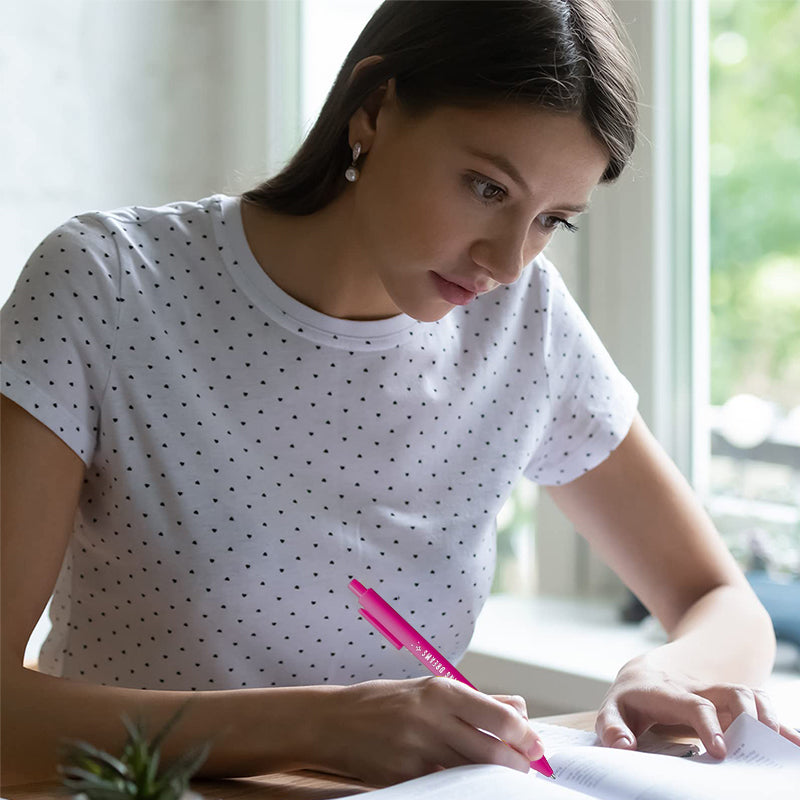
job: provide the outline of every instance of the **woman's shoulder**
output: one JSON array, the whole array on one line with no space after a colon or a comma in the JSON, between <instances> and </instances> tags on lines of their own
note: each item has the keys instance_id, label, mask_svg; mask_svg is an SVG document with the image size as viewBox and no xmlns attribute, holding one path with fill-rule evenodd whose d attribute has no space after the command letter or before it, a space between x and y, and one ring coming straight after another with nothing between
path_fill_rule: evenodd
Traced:
<instances>
[{"instance_id":1,"label":"woman's shoulder","mask_svg":"<svg viewBox=\"0 0 800 800\"><path fill-rule=\"evenodd\" d=\"M69 308L95 315L101 307L106 317L112 309L117 310L123 296L137 294L124 286L126 274L138 276L145 271L156 279L169 273L178 261L192 261L211 256L217 249L214 227L219 217L225 196L216 195L197 201L182 201L160 206L125 206L106 211L87 211L73 215L44 236L22 268L14 289L4 309L4 313L32 311L43 313L56 297ZM142 278L136 277L136 289Z\"/></svg>"},{"instance_id":2,"label":"woman's shoulder","mask_svg":"<svg viewBox=\"0 0 800 800\"><path fill-rule=\"evenodd\" d=\"M212 225L214 221L222 216L223 203L232 201L226 195L214 194L199 200L190 201L184 200L155 205L126 205L107 210L87 211L76 215L60 227L68 229L81 226L104 227L114 236L118 236L122 233L137 234L142 237L150 233L154 236L162 236L166 234L191 234Z\"/></svg>"},{"instance_id":3,"label":"woman's shoulder","mask_svg":"<svg viewBox=\"0 0 800 800\"><path fill-rule=\"evenodd\" d=\"M222 204L228 199L223 195L213 195L197 201L179 201L157 206L130 205L107 210L90 210L77 213L65 220L45 235L33 253L26 267L45 260L51 255L64 254L74 249L83 262L93 258L110 259L115 248L120 250L120 256L124 249L132 250L143 247L142 241L149 239L154 243L165 242L172 234L177 237L196 230L198 236L202 237L207 226L211 226L214 219L221 215ZM120 240L127 240L127 245L120 246Z\"/></svg>"},{"instance_id":4,"label":"woman's shoulder","mask_svg":"<svg viewBox=\"0 0 800 800\"><path fill-rule=\"evenodd\" d=\"M103 219L144 225L156 219L172 218L176 219L212 216L220 211L224 201L232 199L223 194L213 194L198 200L178 200L156 205L143 205L137 204L119 207L105 211L89 212Z\"/></svg>"}]
</instances>

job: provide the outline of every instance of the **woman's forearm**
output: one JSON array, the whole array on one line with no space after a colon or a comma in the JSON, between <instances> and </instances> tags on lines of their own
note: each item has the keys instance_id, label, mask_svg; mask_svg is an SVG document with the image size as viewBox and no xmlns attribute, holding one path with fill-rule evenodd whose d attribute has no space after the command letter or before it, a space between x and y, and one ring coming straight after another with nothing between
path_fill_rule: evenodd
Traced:
<instances>
[{"instance_id":1,"label":"woman's forearm","mask_svg":"<svg viewBox=\"0 0 800 800\"><path fill-rule=\"evenodd\" d=\"M759 687L770 674L775 654L775 639L770 617L746 585L728 586L719 587L709 592L692 605L670 633L670 642L648 654L647 660L668 672L676 670L700 680L737 683Z\"/></svg>"},{"instance_id":2,"label":"woman's forearm","mask_svg":"<svg viewBox=\"0 0 800 800\"><path fill-rule=\"evenodd\" d=\"M337 687L299 687L197 692L142 690L94 685L45 675L14 665L3 669L2 702L2 757L4 785L55 779L59 745L65 740L80 738L115 754L121 752L126 735L121 719L123 714L144 721L153 734L182 706L189 701L180 723L172 730L161 751L165 761L209 739L213 747L199 774L208 777L243 776L313 766L313 711L323 696L336 691Z\"/></svg>"},{"instance_id":3,"label":"woman's forearm","mask_svg":"<svg viewBox=\"0 0 800 800\"><path fill-rule=\"evenodd\" d=\"M3 780L8 784L54 779L58 745L63 738L85 740L118 754L123 744L122 713L145 719L152 733L189 699L185 715L164 747L165 762L203 741L212 739L211 753L199 773L200 777L233 777L309 768L359 779L374 787L409 780L437 769L472 763L493 763L527 772L531 761L542 757L543 745L530 726L520 698L488 696L458 682L431 676L401 680L376 680L345 686L320 686L201 692L138 690L82 684L18 669L3 678L4 705Z\"/></svg>"}]
</instances>

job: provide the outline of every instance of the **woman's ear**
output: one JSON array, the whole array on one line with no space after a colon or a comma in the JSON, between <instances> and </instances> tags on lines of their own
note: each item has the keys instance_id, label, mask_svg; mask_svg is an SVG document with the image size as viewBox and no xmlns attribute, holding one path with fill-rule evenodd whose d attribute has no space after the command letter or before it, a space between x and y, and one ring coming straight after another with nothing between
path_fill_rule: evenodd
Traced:
<instances>
[{"instance_id":1,"label":"woman's ear","mask_svg":"<svg viewBox=\"0 0 800 800\"><path fill-rule=\"evenodd\" d=\"M349 141L351 147L357 142L361 142L362 152L367 153L371 147L377 130L379 112L393 110L395 101L395 81L393 77L385 83L375 89L365 100L361 107L351 116L348 127Z\"/></svg>"},{"instance_id":2,"label":"woman's ear","mask_svg":"<svg viewBox=\"0 0 800 800\"><path fill-rule=\"evenodd\" d=\"M363 69L382 61L383 57L379 55L373 55L361 59L353 68L348 80L348 85L352 83L356 75Z\"/></svg>"},{"instance_id":3,"label":"woman's ear","mask_svg":"<svg viewBox=\"0 0 800 800\"><path fill-rule=\"evenodd\" d=\"M351 148L356 141L361 142L362 152L366 153L370 148L376 132L378 115L382 108L393 106L395 101L395 78L390 78L371 92L350 119L348 128L349 140ZM382 56L370 56L358 62L351 73L350 80L351 82L358 72L371 64L377 63L382 60Z\"/></svg>"}]
</instances>

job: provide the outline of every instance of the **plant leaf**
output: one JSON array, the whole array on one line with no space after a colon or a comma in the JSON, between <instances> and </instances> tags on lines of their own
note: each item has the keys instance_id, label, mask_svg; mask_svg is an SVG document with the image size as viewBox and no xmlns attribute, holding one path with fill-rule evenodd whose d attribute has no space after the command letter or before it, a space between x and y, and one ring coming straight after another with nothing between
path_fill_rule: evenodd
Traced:
<instances>
[{"instance_id":1,"label":"plant leaf","mask_svg":"<svg viewBox=\"0 0 800 800\"><path fill-rule=\"evenodd\" d=\"M119 775L123 777L129 777L129 770L127 765L107 752L102 751L87 742L80 740L72 740L64 744L63 749L63 757L76 764L80 762L79 766L87 766L84 762L94 760L105 765Z\"/></svg>"},{"instance_id":2,"label":"plant leaf","mask_svg":"<svg viewBox=\"0 0 800 800\"><path fill-rule=\"evenodd\" d=\"M144 775L145 784L144 789L147 794L151 793L152 787L156 784L158 769L160 761L160 752L157 748L152 754L147 770L145 777Z\"/></svg>"},{"instance_id":3,"label":"plant leaf","mask_svg":"<svg viewBox=\"0 0 800 800\"><path fill-rule=\"evenodd\" d=\"M102 778L91 772L72 766L74 767L59 767L59 771L62 775L62 784L71 789L87 793L94 800L99 800L100 794L116 797L136 797L136 786L131 782L118 777L112 781Z\"/></svg>"},{"instance_id":4,"label":"plant leaf","mask_svg":"<svg viewBox=\"0 0 800 800\"><path fill-rule=\"evenodd\" d=\"M59 766L59 771L67 780L79 780L91 785L103 788L107 788L119 786L125 782L123 778L115 776L110 779L75 765Z\"/></svg>"},{"instance_id":5,"label":"plant leaf","mask_svg":"<svg viewBox=\"0 0 800 800\"><path fill-rule=\"evenodd\" d=\"M127 715L123 715L122 720L128 732L128 740L123 751L122 760L129 764L133 775L138 780L146 771L150 756L150 750L146 735L146 725L141 721L133 722Z\"/></svg>"}]
</instances>

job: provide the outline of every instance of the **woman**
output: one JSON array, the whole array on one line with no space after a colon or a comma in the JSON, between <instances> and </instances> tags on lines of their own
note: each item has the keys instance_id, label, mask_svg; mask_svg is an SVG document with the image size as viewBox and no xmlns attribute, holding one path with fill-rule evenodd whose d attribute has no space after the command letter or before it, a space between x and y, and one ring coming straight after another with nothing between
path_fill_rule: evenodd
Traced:
<instances>
[{"instance_id":1,"label":"woman","mask_svg":"<svg viewBox=\"0 0 800 800\"><path fill-rule=\"evenodd\" d=\"M556 228L570 229L598 184L617 178L633 150L636 116L633 72L607 6L587 0L530 0L526 2L386 3L375 13L346 60L316 125L286 170L240 198L218 195L193 203L81 215L55 230L33 254L3 315L3 692L5 781L37 780L52 775L60 738L83 738L112 749L120 744L120 714L135 712L159 724L191 696L188 723L172 737L173 753L199 738L216 737L204 775L245 775L310 766L385 784L467 762L493 762L523 770L543 752L519 697L490 697L449 681L424 677L359 620L346 584L355 576L370 581L451 658L463 653L492 578L495 515L522 474L544 485L577 527L669 630L671 642L623 666L598 715L597 731L604 744L635 749L637 736L654 723L689 723L714 755L725 755L720 732L742 710L779 729L773 708L757 687L769 672L775 643L769 621L691 493L636 415L636 394L615 367L541 251ZM35 673L21 667L25 642L52 591L52 628Z\"/></svg>"}]
</instances>

